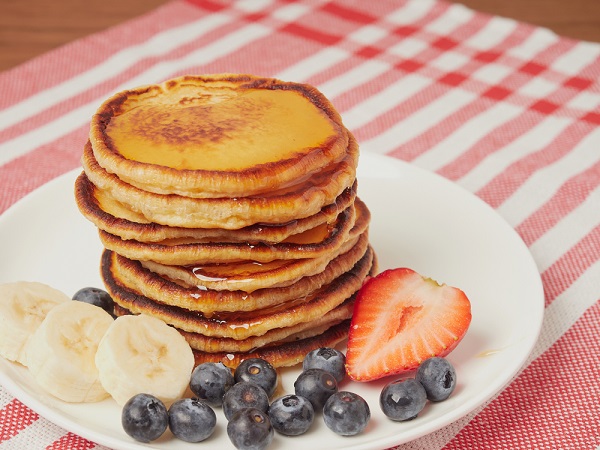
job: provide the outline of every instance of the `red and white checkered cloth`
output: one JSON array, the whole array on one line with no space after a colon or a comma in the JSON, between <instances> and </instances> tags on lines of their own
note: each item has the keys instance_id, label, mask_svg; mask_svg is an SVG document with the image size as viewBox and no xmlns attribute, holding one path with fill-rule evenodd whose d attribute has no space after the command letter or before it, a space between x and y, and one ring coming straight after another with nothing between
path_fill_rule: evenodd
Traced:
<instances>
[{"instance_id":1,"label":"red and white checkered cloth","mask_svg":"<svg viewBox=\"0 0 600 450\"><path fill-rule=\"evenodd\" d=\"M0 213L37 187L78 166L91 115L104 98L121 89L159 81L186 73L243 72L314 84L330 98L360 143L363 152L386 153L447 177L482 198L516 229L533 254L544 283L546 307L542 334L525 368L503 392L479 409L443 429L405 445L398 449L527 449L598 450L600 444L600 45L558 37L548 30L475 12L462 6L435 0L308 0L300 1L278 0L177 0L117 27L77 41L0 74ZM104 448L57 427L23 405L0 387L0 449L97 449Z\"/></svg>"}]
</instances>

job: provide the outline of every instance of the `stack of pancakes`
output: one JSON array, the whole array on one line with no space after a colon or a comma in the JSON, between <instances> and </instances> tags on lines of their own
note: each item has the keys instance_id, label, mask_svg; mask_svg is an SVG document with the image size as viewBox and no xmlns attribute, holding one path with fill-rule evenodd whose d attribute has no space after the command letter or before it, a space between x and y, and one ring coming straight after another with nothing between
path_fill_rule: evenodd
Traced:
<instances>
[{"instance_id":1,"label":"stack of pancakes","mask_svg":"<svg viewBox=\"0 0 600 450\"><path fill-rule=\"evenodd\" d=\"M263 357L277 367L297 364L311 349L334 345L346 337L356 291L376 269L375 256L368 242L369 210L357 196L356 170L359 150L356 142L329 101L312 86L246 75L218 75L210 76L188 76L116 94L101 105L91 122L90 135L81 160L84 170L75 183L76 202L83 215L97 226L104 249L100 264L104 284L116 303L116 314L149 314L179 329L194 350L196 362L221 361L231 368L247 357Z\"/></svg>"}]
</instances>

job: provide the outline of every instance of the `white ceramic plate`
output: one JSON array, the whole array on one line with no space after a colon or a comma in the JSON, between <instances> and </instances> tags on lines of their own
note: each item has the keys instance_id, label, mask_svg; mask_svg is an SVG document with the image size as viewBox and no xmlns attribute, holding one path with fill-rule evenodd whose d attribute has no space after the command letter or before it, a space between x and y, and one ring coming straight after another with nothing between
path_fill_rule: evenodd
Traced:
<instances>
[{"instance_id":1,"label":"white ceramic plate","mask_svg":"<svg viewBox=\"0 0 600 450\"><path fill-rule=\"evenodd\" d=\"M381 449L409 441L437 430L464 416L498 393L518 371L528 356L538 336L543 316L543 290L535 263L519 236L486 204L456 185L438 176L397 160L362 152L359 170L359 194L373 213L370 238L379 258L380 268L409 267L436 280L462 288L471 300L473 320L466 336L449 358L457 370L458 386L448 401L428 405L416 420L400 423L387 420L380 410L378 401L380 390L390 379L364 384L344 381L340 389L356 391L368 401L372 415L368 428L358 437L339 437L327 429L319 415L308 434L292 438L275 435L271 449ZM78 171L73 171L49 183L16 204L0 217L0 282L28 280L45 282L71 295L82 286L102 286L99 275L100 244L94 227L79 214L73 199L73 183ZM0 382L17 398L44 417L70 431L111 448L120 449L199 449L201 445L186 444L167 434L147 446L133 441L120 429L120 408L111 400L90 404L66 404L51 397L39 389L24 367L0 359ZM232 448L226 433L226 420L219 410L217 430L205 444L221 448ZM297 369L284 371L281 376L283 389L292 393L294 380L298 373Z\"/></svg>"}]
</instances>

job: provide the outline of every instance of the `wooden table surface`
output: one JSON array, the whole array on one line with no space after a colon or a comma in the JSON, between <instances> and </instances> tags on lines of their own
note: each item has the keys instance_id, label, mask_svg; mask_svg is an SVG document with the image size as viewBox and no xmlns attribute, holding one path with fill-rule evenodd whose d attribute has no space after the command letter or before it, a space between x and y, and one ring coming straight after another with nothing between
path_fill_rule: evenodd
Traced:
<instances>
[{"instance_id":1,"label":"wooden table surface","mask_svg":"<svg viewBox=\"0 0 600 450\"><path fill-rule=\"evenodd\" d=\"M127 20L163 4L166 0L21 0L0 0L0 70L8 69L60 45ZM455 0L458 2L481 11L511 18L549 28L561 35L589 41L600 42L600 0Z\"/></svg>"}]
</instances>

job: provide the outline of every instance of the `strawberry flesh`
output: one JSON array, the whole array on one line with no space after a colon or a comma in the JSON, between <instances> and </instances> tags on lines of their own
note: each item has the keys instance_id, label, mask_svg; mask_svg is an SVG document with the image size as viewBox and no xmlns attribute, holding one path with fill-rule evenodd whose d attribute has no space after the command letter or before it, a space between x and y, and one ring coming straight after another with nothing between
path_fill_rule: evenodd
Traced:
<instances>
[{"instance_id":1,"label":"strawberry flesh","mask_svg":"<svg viewBox=\"0 0 600 450\"><path fill-rule=\"evenodd\" d=\"M435 356L444 356L451 352L465 335L471 320L471 308L470 301L462 290L435 281L407 268L399 268L385 271L365 282L357 295L349 333L346 360L346 367L349 377L356 381L368 381L413 370L425 359Z\"/></svg>"}]
</instances>

